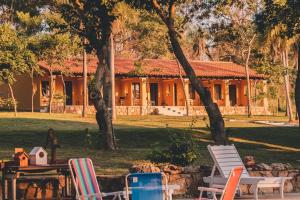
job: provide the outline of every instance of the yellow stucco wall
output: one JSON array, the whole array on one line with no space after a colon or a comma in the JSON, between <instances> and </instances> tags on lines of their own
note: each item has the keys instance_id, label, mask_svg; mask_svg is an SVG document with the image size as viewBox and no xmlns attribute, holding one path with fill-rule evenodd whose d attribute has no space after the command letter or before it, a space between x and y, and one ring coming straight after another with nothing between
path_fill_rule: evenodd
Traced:
<instances>
[{"instance_id":1,"label":"yellow stucco wall","mask_svg":"<svg viewBox=\"0 0 300 200\"><path fill-rule=\"evenodd\" d=\"M30 76L31 75L25 74L23 75L18 75L14 78L16 78L16 82L12 86L14 93L15 98L18 103L17 106L18 110L27 111L31 111L32 107L32 80ZM6 84L2 84L1 86L0 84L0 90L1 96L5 97L6 98L10 98L11 96L10 92L7 85ZM36 93L34 97L34 109L37 110L39 109L39 97L37 93ZM37 81L35 81L39 78L35 77L33 78L34 82L33 87L34 91L37 91L38 89Z\"/></svg>"}]
</instances>

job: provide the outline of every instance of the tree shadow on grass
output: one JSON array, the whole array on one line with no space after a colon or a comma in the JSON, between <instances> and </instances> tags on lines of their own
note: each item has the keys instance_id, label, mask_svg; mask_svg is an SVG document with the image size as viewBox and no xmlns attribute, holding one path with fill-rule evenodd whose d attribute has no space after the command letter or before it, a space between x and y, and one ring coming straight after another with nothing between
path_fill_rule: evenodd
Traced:
<instances>
[{"instance_id":1,"label":"tree shadow on grass","mask_svg":"<svg viewBox=\"0 0 300 200\"><path fill-rule=\"evenodd\" d=\"M58 150L58 158L83 157L88 157L92 158L98 170L104 173L120 173L127 170L134 162L146 159L153 149L166 147L170 141L170 134L189 131L188 129L180 128L158 128L129 125L116 126L115 132L119 149L115 152L104 151L97 148L103 141L98 132L98 128L96 124L85 122L39 119L17 118L8 118L4 119L0 119L0 159L10 159L15 147L23 147L28 151L35 146L45 146L47 131L49 127L54 128L62 148ZM253 155L258 162L267 162L265 163L279 162L290 163L297 167L300 167L300 153L279 148L267 146L267 144L279 145L285 147L300 148L300 134L298 128L284 127L246 127L238 128L234 127L229 129L230 133L230 137L236 139L235 144L241 156L249 155ZM211 137L207 128L199 128L192 132L197 137L199 145L200 157L196 164L207 165L212 163L211 159L207 150L206 146L211 143ZM86 140L85 128L89 128L90 130L92 144L88 148L85 152Z\"/></svg>"},{"instance_id":2,"label":"tree shadow on grass","mask_svg":"<svg viewBox=\"0 0 300 200\"><path fill-rule=\"evenodd\" d=\"M229 128L229 135L231 143L235 144L236 147L242 158L247 155L251 155L256 158L257 162L274 163L274 162L291 163L295 167L300 167L300 131L298 127L237 127ZM212 140L206 129L199 128L195 133L195 137L199 137L200 134L203 138ZM209 140L206 145L210 144Z\"/></svg>"},{"instance_id":3,"label":"tree shadow on grass","mask_svg":"<svg viewBox=\"0 0 300 200\"><path fill-rule=\"evenodd\" d=\"M102 137L100 136L96 125L85 122L63 121L59 120L35 119L20 118L16 119L4 119L0 119L0 159L10 159L15 147L22 147L28 152L35 146L44 146L46 143L47 131L49 127L54 128L62 149L58 149L58 159L64 159L78 157L88 157L92 158L96 166L101 169L100 171L110 171L108 172L127 170L136 160L144 160L154 147L162 147L168 144L170 132L162 128L152 128L125 126L116 129L116 136L119 150L112 152L102 150L98 148L103 141ZM91 145L87 145L87 138L84 129L89 127L91 138L90 137ZM48 148L47 152L51 152Z\"/></svg>"}]
</instances>

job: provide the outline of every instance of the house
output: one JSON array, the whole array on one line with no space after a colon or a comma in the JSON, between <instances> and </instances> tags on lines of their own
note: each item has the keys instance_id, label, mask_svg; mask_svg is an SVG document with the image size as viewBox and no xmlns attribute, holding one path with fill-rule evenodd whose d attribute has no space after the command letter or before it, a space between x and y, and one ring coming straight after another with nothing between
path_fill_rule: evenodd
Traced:
<instances>
[{"instance_id":1,"label":"house","mask_svg":"<svg viewBox=\"0 0 300 200\"><path fill-rule=\"evenodd\" d=\"M48 153L41 147L34 147L29 154L30 164L33 165L47 165L47 157Z\"/></svg>"},{"instance_id":2,"label":"house","mask_svg":"<svg viewBox=\"0 0 300 200\"><path fill-rule=\"evenodd\" d=\"M155 59L146 59L142 61L125 58L115 58L115 102L117 115L144 115L148 114L181 115L186 115L186 103L189 103L189 115L205 115L205 110L198 96L185 75L184 71L180 72L177 62L175 60ZM205 87L210 90L213 99L219 106L222 113L227 115L232 114L247 114L247 92L245 72L245 68L232 62L206 61L191 60L190 62L198 78L202 79ZM83 95L82 59L74 58L63 63L63 66L52 66L55 84L55 102L53 106L53 112L62 112L63 106L63 83L65 83L66 93L67 98L66 103L66 108L67 112L82 113ZM44 73L43 75L35 75L33 81L33 85L36 92L34 99L34 107L36 111L47 111L49 100L49 66L44 62L39 62L40 66ZM259 115L264 115L269 114L268 107L268 101L266 97L258 98L259 94L265 93L267 90L265 76L250 69L250 76L251 88L254 103L252 113ZM32 85L30 76L23 75L17 78L17 82L14 86L16 99L19 103L18 107L22 110L31 110L31 89ZM90 56L88 59L88 73L89 77L95 73L97 66L97 58ZM62 69L67 69L71 74L61 76ZM95 112L91 103L88 112ZM182 73L182 79L179 77Z\"/></svg>"}]
</instances>

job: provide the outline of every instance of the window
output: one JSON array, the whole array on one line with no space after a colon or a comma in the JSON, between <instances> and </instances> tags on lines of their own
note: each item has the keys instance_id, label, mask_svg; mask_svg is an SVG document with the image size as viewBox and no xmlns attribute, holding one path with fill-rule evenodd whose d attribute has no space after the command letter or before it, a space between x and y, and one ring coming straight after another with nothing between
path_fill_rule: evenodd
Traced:
<instances>
[{"instance_id":1,"label":"window","mask_svg":"<svg viewBox=\"0 0 300 200\"><path fill-rule=\"evenodd\" d=\"M221 100L222 98L222 89L221 84L215 84L214 87L214 96L215 100Z\"/></svg>"},{"instance_id":2,"label":"window","mask_svg":"<svg viewBox=\"0 0 300 200\"><path fill-rule=\"evenodd\" d=\"M42 96L47 97L51 96L50 95L50 93L49 82L47 81L42 81Z\"/></svg>"},{"instance_id":3,"label":"window","mask_svg":"<svg viewBox=\"0 0 300 200\"><path fill-rule=\"evenodd\" d=\"M192 86L192 84L189 84L189 93L190 99L195 99L195 90Z\"/></svg>"},{"instance_id":4,"label":"window","mask_svg":"<svg viewBox=\"0 0 300 200\"><path fill-rule=\"evenodd\" d=\"M140 99L140 84L138 83L132 83L132 94L134 99Z\"/></svg>"}]
</instances>

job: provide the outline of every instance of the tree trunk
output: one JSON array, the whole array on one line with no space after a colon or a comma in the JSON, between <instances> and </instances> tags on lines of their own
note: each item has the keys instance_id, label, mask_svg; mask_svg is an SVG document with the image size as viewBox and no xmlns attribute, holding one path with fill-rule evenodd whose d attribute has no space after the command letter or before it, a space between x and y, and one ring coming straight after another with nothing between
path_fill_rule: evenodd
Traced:
<instances>
[{"instance_id":1,"label":"tree trunk","mask_svg":"<svg viewBox=\"0 0 300 200\"><path fill-rule=\"evenodd\" d=\"M109 66L111 73L111 81L112 87L111 85L112 91L111 89L112 97L112 120L116 120L116 114L115 97L115 78L114 61L114 41L113 34L111 34L110 39L110 44L109 42L110 48L109 56L110 60L110 66Z\"/></svg>"},{"instance_id":2,"label":"tree trunk","mask_svg":"<svg viewBox=\"0 0 300 200\"><path fill-rule=\"evenodd\" d=\"M52 112L52 107L54 92L54 82L53 73L51 69L50 71L50 92L49 107L49 113L51 116ZM51 68L51 66L49 67Z\"/></svg>"},{"instance_id":3,"label":"tree trunk","mask_svg":"<svg viewBox=\"0 0 300 200\"><path fill-rule=\"evenodd\" d=\"M99 61L95 77L95 87L91 93L91 99L93 100L94 106L96 110L96 118L99 128L99 129L102 134L104 138L105 149L111 150L115 150L116 146L113 127L112 120L112 98L111 89L112 85L111 80L111 75L109 65L110 67L110 60L109 55L110 51L109 44L109 37L107 37L106 44L103 45L101 49L97 49L97 56Z\"/></svg>"},{"instance_id":4,"label":"tree trunk","mask_svg":"<svg viewBox=\"0 0 300 200\"><path fill-rule=\"evenodd\" d=\"M256 36L257 35L253 35L253 36L249 44L248 52L245 66L245 70L247 83L247 101L248 107L247 105L248 113L248 117L251 117L252 115L251 106L252 108L251 97L251 89L250 85L249 68L249 63L251 52L251 50L252 44Z\"/></svg>"},{"instance_id":5,"label":"tree trunk","mask_svg":"<svg viewBox=\"0 0 300 200\"><path fill-rule=\"evenodd\" d=\"M84 46L83 51L83 106L82 117L86 117L87 113L87 104L88 106L87 93L88 93L87 90L88 87L87 82L87 57L85 47L86 41L85 37L83 43Z\"/></svg>"},{"instance_id":6,"label":"tree trunk","mask_svg":"<svg viewBox=\"0 0 300 200\"><path fill-rule=\"evenodd\" d=\"M64 102L63 113L66 113L66 103L67 99L66 92L66 87L64 79L62 72L61 73L61 78L63 86L63 94Z\"/></svg>"},{"instance_id":7,"label":"tree trunk","mask_svg":"<svg viewBox=\"0 0 300 200\"><path fill-rule=\"evenodd\" d=\"M187 112L187 116L189 116L189 106L188 95L188 91L186 91L184 79L183 80L181 69L180 63L179 63L177 59L177 64L179 72L179 74L182 85L184 93L185 101L186 108Z\"/></svg>"},{"instance_id":8,"label":"tree trunk","mask_svg":"<svg viewBox=\"0 0 300 200\"><path fill-rule=\"evenodd\" d=\"M202 79L198 79L192 67L185 56L178 40L176 31L173 26L169 25L168 28L168 32L173 50L175 55L177 59L180 63L189 79L193 87L199 95L204 105L208 115L210 122L210 126L212 137L215 142L215 144L220 145L227 145L229 142L225 130L225 124L221 113L217 104L212 101L211 95L209 90L205 89L205 88L201 80Z\"/></svg>"},{"instance_id":9,"label":"tree trunk","mask_svg":"<svg viewBox=\"0 0 300 200\"><path fill-rule=\"evenodd\" d=\"M297 69L298 67L297 72L296 84L295 91L295 99L298 116L299 124L299 128L300 126L300 71L299 67L300 61L300 56L298 55L298 59L297 66L298 64ZM300 43L298 43L298 54L300 53Z\"/></svg>"},{"instance_id":10,"label":"tree trunk","mask_svg":"<svg viewBox=\"0 0 300 200\"><path fill-rule=\"evenodd\" d=\"M10 83L8 83L8 86L10 91L11 97L13 101L14 107L14 116L17 117L17 103L15 98L14 95L13 89Z\"/></svg>"},{"instance_id":11,"label":"tree trunk","mask_svg":"<svg viewBox=\"0 0 300 200\"><path fill-rule=\"evenodd\" d=\"M31 75L31 88L32 86L31 90L32 88L31 103L31 111L33 114L34 110L34 98L35 94L34 85L34 73L32 68Z\"/></svg>"},{"instance_id":12,"label":"tree trunk","mask_svg":"<svg viewBox=\"0 0 300 200\"><path fill-rule=\"evenodd\" d=\"M286 106L288 117L290 122L293 121L293 116L292 105L290 95L290 86L288 70L288 54L286 50L283 53L283 60L284 66L286 70L286 73L284 77L285 90L286 94Z\"/></svg>"}]
</instances>

